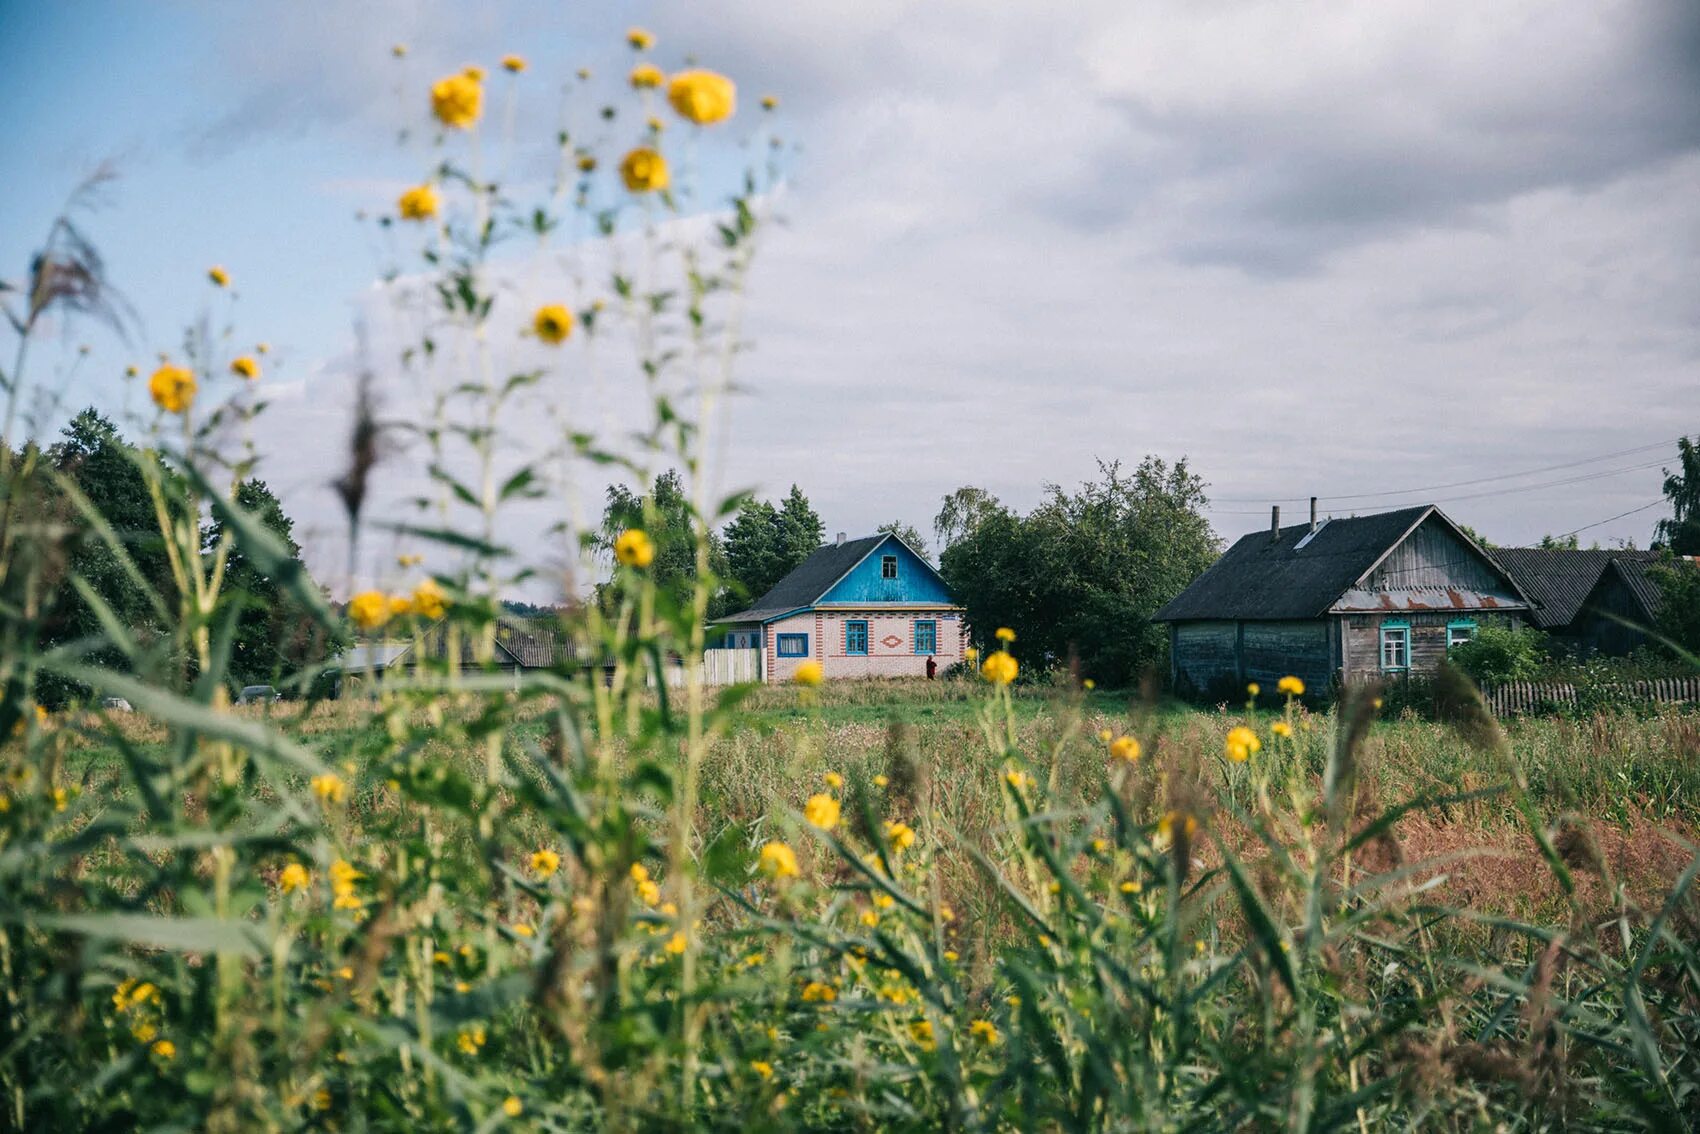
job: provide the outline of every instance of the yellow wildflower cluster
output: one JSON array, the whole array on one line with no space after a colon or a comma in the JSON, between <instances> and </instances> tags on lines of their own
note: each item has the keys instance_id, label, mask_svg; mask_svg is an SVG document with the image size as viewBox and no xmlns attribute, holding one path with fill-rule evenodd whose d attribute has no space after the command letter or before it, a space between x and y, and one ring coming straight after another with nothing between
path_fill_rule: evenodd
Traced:
<instances>
[{"instance_id":1,"label":"yellow wildflower cluster","mask_svg":"<svg viewBox=\"0 0 1700 1134\"><path fill-rule=\"evenodd\" d=\"M638 147L627 153L621 162L620 169L622 181L628 190L635 193L642 193L666 190L670 183L670 171L665 158L657 151L649 147Z\"/></svg>"},{"instance_id":2,"label":"yellow wildflower cluster","mask_svg":"<svg viewBox=\"0 0 1700 1134\"><path fill-rule=\"evenodd\" d=\"M995 685L1004 686L1011 684L1018 675L1018 664L1015 658L1005 650L999 650L987 656L981 667L981 671L984 677Z\"/></svg>"},{"instance_id":3,"label":"yellow wildflower cluster","mask_svg":"<svg viewBox=\"0 0 1700 1134\"><path fill-rule=\"evenodd\" d=\"M398 213L402 219L412 221L423 221L438 215L440 207L440 200L436 190L431 184L425 183L411 188L402 193L398 200Z\"/></svg>"},{"instance_id":4,"label":"yellow wildflower cluster","mask_svg":"<svg viewBox=\"0 0 1700 1134\"><path fill-rule=\"evenodd\" d=\"M912 847L916 839L916 835L913 829L906 823L899 821L887 821L885 825L885 833L886 841L893 851L900 853Z\"/></svg>"},{"instance_id":5,"label":"yellow wildflower cluster","mask_svg":"<svg viewBox=\"0 0 1700 1134\"><path fill-rule=\"evenodd\" d=\"M463 1054L475 1056L485 1045L487 1041L487 1035L485 1027L479 1023L460 1028L456 1042L458 1048Z\"/></svg>"},{"instance_id":6,"label":"yellow wildflower cluster","mask_svg":"<svg viewBox=\"0 0 1700 1134\"><path fill-rule=\"evenodd\" d=\"M232 361L230 369L233 374L246 380L253 381L260 377L261 369L257 360L253 356L243 355L236 358Z\"/></svg>"},{"instance_id":7,"label":"yellow wildflower cluster","mask_svg":"<svg viewBox=\"0 0 1700 1134\"><path fill-rule=\"evenodd\" d=\"M658 884L653 881L647 869L640 863L634 863L630 869L630 873L636 893L643 902L652 906L659 904L661 896Z\"/></svg>"},{"instance_id":8,"label":"yellow wildflower cluster","mask_svg":"<svg viewBox=\"0 0 1700 1134\"><path fill-rule=\"evenodd\" d=\"M307 888L310 884L311 878L310 874L302 864L293 862L286 865L279 873L278 880L280 891L286 894Z\"/></svg>"},{"instance_id":9,"label":"yellow wildflower cluster","mask_svg":"<svg viewBox=\"0 0 1700 1134\"><path fill-rule=\"evenodd\" d=\"M628 29L627 36L627 42L634 50L643 51L652 48L655 42L654 36L646 30L638 27Z\"/></svg>"},{"instance_id":10,"label":"yellow wildflower cluster","mask_svg":"<svg viewBox=\"0 0 1700 1134\"><path fill-rule=\"evenodd\" d=\"M624 565L641 569L646 568L653 562L656 552L655 545L648 535L642 529L628 529L620 534L615 541L614 551L617 561Z\"/></svg>"},{"instance_id":11,"label":"yellow wildflower cluster","mask_svg":"<svg viewBox=\"0 0 1700 1134\"><path fill-rule=\"evenodd\" d=\"M464 129L476 124L482 110L483 89L480 80L482 76L463 72L443 78L433 85L430 92L432 112L443 125L456 129Z\"/></svg>"},{"instance_id":12,"label":"yellow wildflower cluster","mask_svg":"<svg viewBox=\"0 0 1700 1134\"><path fill-rule=\"evenodd\" d=\"M808 660L799 664L793 673L792 679L796 684L809 687L817 687L824 681L824 669L820 662L813 660Z\"/></svg>"},{"instance_id":13,"label":"yellow wildflower cluster","mask_svg":"<svg viewBox=\"0 0 1700 1134\"><path fill-rule=\"evenodd\" d=\"M1253 730L1243 725L1230 729L1225 741L1226 755L1235 762L1244 762L1261 749L1261 741Z\"/></svg>"},{"instance_id":14,"label":"yellow wildflower cluster","mask_svg":"<svg viewBox=\"0 0 1700 1134\"><path fill-rule=\"evenodd\" d=\"M837 799L825 793L817 793L809 798L804 805L803 812L805 820L813 826L824 831L830 831L837 825L841 812L841 806Z\"/></svg>"},{"instance_id":15,"label":"yellow wildflower cluster","mask_svg":"<svg viewBox=\"0 0 1700 1134\"><path fill-rule=\"evenodd\" d=\"M712 71L698 69L677 73L669 82L667 95L669 103L679 115L698 125L713 125L734 115L736 103L736 92L734 83L725 76Z\"/></svg>"},{"instance_id":16,"label":"yellow wildflower cluster","mask_svg":"<svg viewBox=\"0 0 1700 1134\"><path fill-rule=\"evenodd\" d=\"M552 877L559 869L561 862L561 856L551 848L540 848L532 853L530 857L530 866L533 873L540 879L546 879Z\"/></svg>"},{"instance_id":17,"label":"yellow wildflower cluster","mask_svg":"<svg viewBox=\"0 0 1700 1134\"><path fill-rule=\"evenodd\" d=\"M770 841L763 846L760 852L760 866L762 873L776 880L798 877L800 873L798 861L794 852L787 844L779 841Z\"/></svg>"},{"instance_id":18,"label":"yellow wildflower cluster","mask_svg":"<svg viewBox=\"0 0 1700 1134\"><path fill-rule=\"evenodd\" d=\"M194 399L198 389L198 383L193 373L184 367L167 364L157 369L149 380L149 395L164 412L181 414L187 411Z\"/></svg>"},{"instance_id":19,"label":"yellow wildflower cluster","mask_svg":"<svg viewBox=\"0 0 1700 1134\"><path fill-rule=\"evenodd\" d=\"M348 615L360 630L369 633L382 628L394 619L416 614L429 619L441 618L447 611L446 595L437 581L428 578L420 583L411 594L385 595L382 591L370 590L357 594L350 599L347 608Z\"/></svg>"},{"instance_id":20,"label":"yellow wildflower cluster","mask_svg":"<svg viewBox=\"0 0 1700 1134\"><path fill-rule=\"evenodd\" d=\"M339 859L334 861L329 869L332 885L334 909L358 911L364 909L365 900L356 893L356 882L365 876L345 860Z\"/></svg>"},{"instance_id":21,"label":"yellow wildflower cluster","mask_svg":"<svg viewBox=\"0 0 1700 1134\"><path fill-rule=\"evenodd\" d=\"M532 328L534 333L539 340L549 345L558 345L566 340L572 332L574 321L573 313L562 304L551 304L540 307L534 314Z\"/></svg>"},{"instance_id":22,"label":"yellow wildflower cluster","mask_svg":"<svg viewBox=\"0 0 1700 1134\"><path fill-rule=\"evenodd\" d=\"M1305 692L1304 682L1298 677L1290 675L1281 678L1277 684L1278 693L1288 696L1303 696Z\"/></svg>"},{"instance_id":23,"label":"yellow wildflower cluster","mask_svg":"<svg viewBox=\"0 0 1700 1134\"><path fill-rule=\"evenodd\" d=\"M1110 742L1110 754L1112 758L1130 763L1138 761L1143 753L1139 740L1131 736L1123 735Z\"/></svg>"},{"instance_id":24,"label":"yellow wildflower cluster","mask_svg":"<svg viewBox=\"0 0 1700 1134\"><path fill-rule=\"evenodd\" d=\"M347 788L345 781L334 772L327 772L311 778L310 784L313 791L325 805L342 804L346 800Z\"/></svg>"},{"instance_id":25,"label":"yellow wildflower cluster","mask_svg":"<svg viewBox=\"0 0 1700 1134\"><path fill-rule=\"evenodd\" d=\"M666 81L665 76L659 68L649 62L643 62L634 67L630 73L629 80L632 87L636 89L653 89L658 88Z\"/></svg>"}]
</instances>

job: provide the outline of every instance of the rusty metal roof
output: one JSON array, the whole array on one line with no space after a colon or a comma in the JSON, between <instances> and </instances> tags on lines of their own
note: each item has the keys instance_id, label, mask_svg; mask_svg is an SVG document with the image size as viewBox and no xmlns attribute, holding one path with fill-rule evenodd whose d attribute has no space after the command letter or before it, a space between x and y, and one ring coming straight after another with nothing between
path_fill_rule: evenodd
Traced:
<instances>
[{"instance_id":1,"label":"rusty metal roof","mask_svg":"<svg viewBox=\"0 0 1700 1134\"><path fill-rule=\"evenodd\" d=\"M1330 608L1337 613L1376 613L1399 612L1406 613L1462 611L1518 611L1526 609L1526 604L1505 595L1462 588L1420 588L1375 592L1354 588L1348 591Z\"/></svg>"}]
</instances>

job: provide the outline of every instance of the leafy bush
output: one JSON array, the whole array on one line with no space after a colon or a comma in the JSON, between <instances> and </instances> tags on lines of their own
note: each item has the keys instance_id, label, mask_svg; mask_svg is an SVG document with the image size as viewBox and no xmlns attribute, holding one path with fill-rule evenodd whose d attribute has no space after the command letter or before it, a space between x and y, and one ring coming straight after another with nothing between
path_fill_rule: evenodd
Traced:
<instances>
[{"instance_id":1,"label":"leafy bush","mask_svg":"<svg viewBox=\"0 0 1700 1134\"><path fill-rule=\"evenodd\" d=\"M1471 640L1454 648L1447 659L1478 683L1493 685L1507 682L1533 680L1541 674L1549 658L1547 636L1536 629L1519 624L1511 626L1483 625Z\"/></svg>"}]
</instances>

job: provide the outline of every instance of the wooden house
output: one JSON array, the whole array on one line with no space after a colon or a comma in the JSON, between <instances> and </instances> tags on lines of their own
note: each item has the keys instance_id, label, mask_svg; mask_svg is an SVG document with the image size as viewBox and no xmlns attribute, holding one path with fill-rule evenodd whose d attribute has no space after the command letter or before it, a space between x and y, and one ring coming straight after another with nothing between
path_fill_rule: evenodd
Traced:
<instances>
[{"instance_id":1,"label":"wooden house","mask_svg":"<svg viewBox=\"0 0 1700 1134\"><path fill-rule=\"evenodd\" d=\"M1467 640L1489 619L1521 618L1530 608L1528 597L1500 565L1436 507L1430 505L1365 516L1317 520L1313 502L1310 523L1281 528L1275 508L1270 530L1245 536L1153 618L1170 626L1171 677L1177 689L1237 696L1253 681L1272 689L1278 678L1291 673L1319 692L1331 683L1433 670L1450 649Z\"/></svg>"},{"instance_id":2,"label":"wooden house","mask_svg":"<svg viewBox=\"0 0 1700 1134\"><path fill-rule=\"evenodd\" d=\"M1654 625L1661 597L1647 570L1666 557L1662 552L1629 550L1520 548L1501 548L1492 553L1531 600L1530 623L1553 636L1558 645L1579 655L1624 655L1647 643L1645 629Z\"/></svg>"},{"instance_id":3,"label":"wooden house","mask_svg":"<svg viewBox=\"0 0 1700 1134\"><path fill-rule=\"evenodd\" d=\"M883 534L847 541L841 533L835 542L819 548L748 608L718 620L721 648L756 652L756 679L769 683L787 682L802 662L820 662L826 679L923 676L930 657L940 670L962 659L966 636L963 608L955 603L939 572L895 535Z\"/></svg>"}]
</instances>

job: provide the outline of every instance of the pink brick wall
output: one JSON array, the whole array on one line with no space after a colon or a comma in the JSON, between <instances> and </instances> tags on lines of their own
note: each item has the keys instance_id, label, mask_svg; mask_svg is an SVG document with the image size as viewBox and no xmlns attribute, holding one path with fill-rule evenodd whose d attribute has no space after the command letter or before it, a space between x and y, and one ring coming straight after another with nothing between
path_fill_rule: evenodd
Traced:
<instances>
[{"instance_id":1,"label":"pink brick wall","mask_svg":"<svg viewBox=\"0 0 1700 1134\"><path fill-rule=\"evenodd\" d=\"M772 623L767 626L766 670L770 684L790 681L803 658L780 658L776 652L779 634L808 633L811 659L821 662L827 679L878 677L925 677L926 656L914 653L914 623L929 620L937 624L937 652L933 655L941 671L961 658L966 634L961 612L903 612L889 611L810 611ZM848 655L845 651L845 623L854 619L868 622L868 655Z\"/></svg>"}]
</instances>

